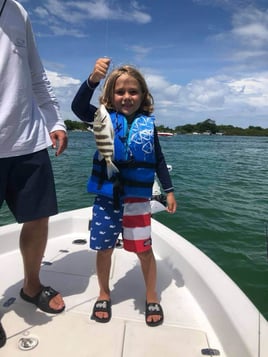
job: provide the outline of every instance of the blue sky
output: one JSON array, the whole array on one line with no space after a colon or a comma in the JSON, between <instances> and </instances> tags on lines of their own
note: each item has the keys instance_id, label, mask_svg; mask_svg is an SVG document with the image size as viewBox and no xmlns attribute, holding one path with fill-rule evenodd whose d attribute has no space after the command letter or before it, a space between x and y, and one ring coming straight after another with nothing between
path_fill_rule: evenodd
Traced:
<instances>
[{"instance_id":1,"label":"blue sky","mask_svg":"<svg viewBox=\"0 0 268 357\"><path fill-rule=\"evenodd\" d=\"M59 101L64 119L76 119L70 108L71 101L80 85L88 76L97 58L108 55L112 60L112 68L126 63L136 65L144 75L155 101L156 124L168 126L172 128L189 123L196 123L209 118L215 120L218 125L222 124L246 127L250 125L268 128L268 0L128 0L91 0L87 1L51 0L19 0L29 12L36 38L37 44L42 60ZM94 104L98 104L99 89L94 96Z\"/></svg>"}]
</instances>

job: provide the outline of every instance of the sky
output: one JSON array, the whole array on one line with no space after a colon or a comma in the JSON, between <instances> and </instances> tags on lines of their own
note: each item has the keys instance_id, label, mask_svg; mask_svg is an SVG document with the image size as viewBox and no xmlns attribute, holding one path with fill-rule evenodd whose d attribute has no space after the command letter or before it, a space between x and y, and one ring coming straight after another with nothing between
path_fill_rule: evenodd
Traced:
<instances>
[{"instance_id":1,"label":"sky","mask_svg":"<svg viewBox=\"0 0 268 357\"><path fill-rule=\"evenodd\" d=\"M268 128L268 0L108 0L39 0L19 0L29 13L41 58L60 105L63 119L78 120L71 110L71 102L79 87L92 71L97 57L108 57L112 59L110 69L126 64L134 65L143 73L154 100L156 124L172 128L187 124L195 124L211 118L218 125L231 125L240 127L257 126ZM101 89L101 84L93 96L93 104L97 105Z\"/></svg>"}]
</instances>

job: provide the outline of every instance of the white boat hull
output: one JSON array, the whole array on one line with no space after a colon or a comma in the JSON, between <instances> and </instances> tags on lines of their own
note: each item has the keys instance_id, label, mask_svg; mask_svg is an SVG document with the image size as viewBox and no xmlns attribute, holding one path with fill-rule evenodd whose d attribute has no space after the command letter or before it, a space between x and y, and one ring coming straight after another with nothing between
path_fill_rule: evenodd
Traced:
<instances>
[{"instance_id":1,"label":"white boat hull","mask_svg":"<svg viewBox=\"0 0 268 357\"><path fill-rule=\"evenodd\" d=\"M196 357L204 356L211 349L226 357L268 357L268 323L255 307L226 274L204 254L176 233L154 220L152 224L153 245L158 267L158 290L165 315L164 325L154 328L147 327L144 320L145 300L144 285L137 256L120 249L115 249L110 279L112 306L112 320L106 324L100 324L90 319L90 315L98 294L98 286L95 268L95 252L88 249L88 245L72 244L75 239L89 240L88 226L91 215L91 209L87 208L63 213L50 219L49 240L41 272L42 282L53 287L63 294L66 305L66 312L56 316L43 313L32 305L21 300L19 293L23 277L23 268L18 246L20 225L14 224L0 228L0 253L2 275L0 285L1 302L0 311L8 339L5 347L0 350L1 357L34 356L61 356L136 357L171 357L175 356ZM36 337L37 345L26 352L20 349L18 343L22 339Z\"/></svg>"}]
</instances>

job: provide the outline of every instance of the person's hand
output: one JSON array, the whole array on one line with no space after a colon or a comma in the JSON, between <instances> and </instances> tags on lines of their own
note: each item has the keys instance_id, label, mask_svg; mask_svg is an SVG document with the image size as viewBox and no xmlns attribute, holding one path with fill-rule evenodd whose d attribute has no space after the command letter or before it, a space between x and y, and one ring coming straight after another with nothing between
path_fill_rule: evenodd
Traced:
<instances>
[{"instance_id":1,"label":"person's hand","mask_svg":"<svg viewBox=\"0 0 268 357\"><path fill-rule=\"evenodd\" d=\"M169 194L168 192L166 196L167 204L167 211L170 213L175 213L177 208L177 205L175 197L173 192L169 192Z\"/></svg>"},{"instance_id":2,"label":"person's hand","mask_svg":"<svg viewBox=\"0 0 268 357\"><path fill-rule=\"evenodd\" d=\"M57 130L50 133L50 137L52 142L52 148L55 149L56 149L56 151L55 155L58 156L67 148L68 138L66 132L62 130Z\"/></svg>"},{"instance_id":3,"label":"person's hand","mask_svg":"<svg viewBox=\"0 0 268 357\"><path fill-rule=\"evenodd\" d=\"M98 83L103 79L105 78L108 71L111 60L112 59L106 58L99 58L96 62L92 73L89 77L89 81L92 83Z\"/></svg>"}]
</instances>

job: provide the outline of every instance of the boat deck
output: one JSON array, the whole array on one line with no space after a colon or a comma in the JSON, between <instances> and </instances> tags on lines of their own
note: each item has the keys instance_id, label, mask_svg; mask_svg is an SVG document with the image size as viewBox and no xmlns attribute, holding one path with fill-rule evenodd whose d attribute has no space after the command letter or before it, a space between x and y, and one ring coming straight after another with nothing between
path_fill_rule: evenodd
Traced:
<instances>
[{"instance_id":1,"label":"boat deck","mask_svg":"<svg viewBox=\"0 0 268 357\"><path fill-rule=\"evenodd\" d=\"M110 280L112 307L112 318L109 323L101 324L90 319L91 312L98 295L98 286L95 268L95 252L88 249L88 229L83 218L75 222L63 219L50 225L50 237L41 270L41 279L44 285L50 285L61 292L66 304L66 311L58 315L45 314L19 297L19 292L23 284L23 266L18 248L18 233L12 230L5 232L6 238L2 240L1 268L4 273L0 285L0 313L8 338L6 346L0 350L1 357L34 356L43 357L47 356L106 357L164 357L197 357L217 355L227 357L220 342L201 307L193 296L185 283L183 274L173 266L155 250L158 270L158 290L165 316L163 326L149 327L145 324L145 289L139 263L135 254L127 252L122 249L115 249L112 265ZM33 349L24 350L19 346L20 340L33 338ZM84 240L87 244L76 244L75 240ZM206 352L208 348L215 349L214 354ZM37 344L34 348L35 337ZM86 211L82 215L89 215Z\"/></svg>"},{"instance_id":2,"label":"boat deck","mask_svg":"<svg viewBox=\"0 0 268 357\"><path fill-rule=\"evenodd\" d=\"M8 335L7 345L1 351L1 355L15 357L23 355L17 344L21 338L32 336L37 338L39 342L36 348L27 351L27 356L43 356L59 354L65 356L129 356L180 356L194 357L201 356L201 350L208 347L206 333L200 328L205 321L199 321L202 315L180 276L175 277L157 255L157 260L159 275L159 292L165 315L165 321L163 325L152 329L146 325L144 316L145 306L145 295L143 278L141 273L140 266L135 254L129 253L119 248L114 251L110 280L112 305L112 320L106 324L101 324L91 320L90 315L98 293L98 287L95 269L95 252L88 250L88 244L76 244L72 242L79 238L88 241L88 232L79 235L69 234L50 239L43 262L41 273L42 281L46 284L50 284L63 294L66 305L66 311L58 315L45 314L19 297L19 292L22 285L23 269L20 253L16 250L1 256L1 265L6 273L1 281L1 310L4 314L2 321Z\"/></svg>"}]
</instances>

